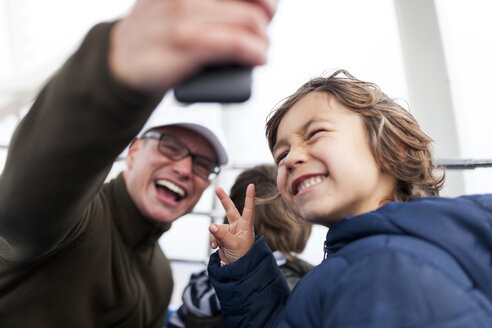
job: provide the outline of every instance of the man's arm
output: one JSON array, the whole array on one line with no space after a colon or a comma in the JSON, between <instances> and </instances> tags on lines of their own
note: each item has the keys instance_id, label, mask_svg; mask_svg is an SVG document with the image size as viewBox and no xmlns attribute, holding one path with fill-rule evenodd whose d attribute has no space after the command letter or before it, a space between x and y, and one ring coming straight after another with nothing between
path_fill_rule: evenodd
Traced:
<instances>
[{"instance_id":1,"label":"man's arm","mask_svg":"<svg viewBox=\"0 0 492 328\"><path fill-rule=\"evenodd\" d=\"M82 224L80 220L83 210L98 191L115 158L138 132L165 92L204 65L219 61L236 61L253 65L262 64L266 55L267 36L265 28L273 13L265 0L246 1L198 0L139 0L129 15L114 25L100 25L89 34L80 48L42 90L30 111L16 131L12 139L6 164L0 182L0 256L9 260L21 261L36 258L53 250Z\"/></svg>"},{"instance_id":2,"label":"man's arm","mask_svg":"<svg viewBox=\"0 0 492 328\"><path fill-rule=\"evenodd\" d=\"M79 221L82 211L98 190L116 157L138 131L160 100L160 96L143 96L114 81L107 65L107 59L110 24L96 26L88 35L79 49L56 74L41 92L29 112L19 125L10 143L8 157L0 182L0 255L7 259L19 261L42 255L60 243Z\"/></svg>"}]
</instances>

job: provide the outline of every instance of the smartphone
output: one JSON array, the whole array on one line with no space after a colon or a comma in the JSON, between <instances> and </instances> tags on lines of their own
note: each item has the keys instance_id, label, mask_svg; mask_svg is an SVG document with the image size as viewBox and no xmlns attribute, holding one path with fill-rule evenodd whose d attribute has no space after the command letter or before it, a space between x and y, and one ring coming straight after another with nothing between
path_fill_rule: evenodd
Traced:
<instances>
[{"instance_id":1,"label":"smartphone","mask_svg":"<svg viewBox=\"0 0 492 328\"><path fill-rule=\"evenodd\" d=\"M252 67L231 64L222 66L211 66L204 68L201 72L185 81L174 89L175 98L179 101L185 103L207 102L228 103L236 103L243 102L249 99L251 95L252 79Z\"/></svg>"},{"instance_id":2,"label":"smartphone","mask_svg":"<svg viewBox=\"0 0 492 328\"><path fill-rule=\"evenodd\" d=\"M252 81L252 67L232 64L233 65L213 66L206 67L198 74L185 81L185 82L174 88L174 95L177 100L184 103L208 102L229 103L236 103L243 102L249 99L251 95ZM279 0L270 0L275 7L277 7Z\"/></svg>"}]
</instances>

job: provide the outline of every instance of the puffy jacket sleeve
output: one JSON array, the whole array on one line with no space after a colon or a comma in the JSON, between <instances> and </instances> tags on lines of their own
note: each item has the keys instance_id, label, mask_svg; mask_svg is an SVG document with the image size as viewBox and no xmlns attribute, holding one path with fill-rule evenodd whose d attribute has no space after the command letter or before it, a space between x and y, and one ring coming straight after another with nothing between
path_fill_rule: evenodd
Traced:
<instances>
[{"instance_id":1,"label":"puffy jacket sleeve","mask_svg":"<svg viewBox=\"0 0 492 328\"><path fill-rule=\"evenodd\" d=\"M83 211L99 189L117 156L138 132L163 96L152 97L137 93L114 80L108 68L108 47L112 23L104 23L97 26L90 31L79 48L43 88L26 116L19 125L11 140L5 167L0 180L0 258L15 262L32 260L54 250L71 237L82 224L81 219Z\"/></svg>"},{"instance_id":2,"label":"puffy jacket sleeve","mask_svg":"<svg viewBox=\"0 0 492 328\"><path fill-rule=\"evenodd\" d=\"M271 327L284 305L289 295L290 291L285 278L281 273L269 248L263 236L258 236L251 250L242 258L232 264L221 267L220 260L217 252L211 255L208 267L210 279L215 289L220 302L226 327Z\"/></svg>"}]
</instances>

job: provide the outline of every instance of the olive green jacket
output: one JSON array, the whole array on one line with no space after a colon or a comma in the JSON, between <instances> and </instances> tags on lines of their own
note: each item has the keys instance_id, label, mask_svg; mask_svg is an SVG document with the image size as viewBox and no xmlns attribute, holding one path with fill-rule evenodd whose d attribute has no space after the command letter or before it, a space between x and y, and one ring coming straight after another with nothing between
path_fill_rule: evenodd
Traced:
<instances>
[{"instance_id":1,"label":"olive green jacket","mask_svg":"<svg viewBox=\"0 0 492 328\"><path fill-rule=\"evenodd\" d=\"M157 227L142 217L127 192L123 175L103 186L105 179L115 159L142 127L161 97L149 97L135 92L116 82L109 73L107 62L109 32L113 24L100 24L89 33L79 49L45 86L12 138L5 167L0 179L0 327L161 327L168 307L173 286L170 264L157 244L157 238L170 227Z\"/></svg>"}]
</instances>

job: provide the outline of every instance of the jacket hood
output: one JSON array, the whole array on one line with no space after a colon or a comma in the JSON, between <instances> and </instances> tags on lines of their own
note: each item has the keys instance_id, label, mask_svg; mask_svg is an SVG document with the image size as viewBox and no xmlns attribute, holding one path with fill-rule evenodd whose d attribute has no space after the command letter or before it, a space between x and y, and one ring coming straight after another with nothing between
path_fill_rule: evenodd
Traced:
<instances>
[{"instance_id":1,"label":"jacket hood","mask_svg":"<svg viewBox=\"0 0 492 328\"><path fill-rule=\"evenodd\" d=\"M409 202L393 202L385 205L375 211L358 216L350 216L334 224L329 230L325 244L325 249L328 254L333 253L349 243L362 238L375 235L388 234L411 236L428 242L439 247L452 256L474 283L475 287L482 292L492 302L492 195L474 195L455 198L433 197L417 199Z\"/></svg>"}]
</instances>

